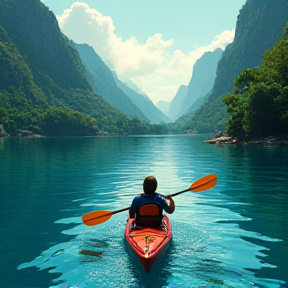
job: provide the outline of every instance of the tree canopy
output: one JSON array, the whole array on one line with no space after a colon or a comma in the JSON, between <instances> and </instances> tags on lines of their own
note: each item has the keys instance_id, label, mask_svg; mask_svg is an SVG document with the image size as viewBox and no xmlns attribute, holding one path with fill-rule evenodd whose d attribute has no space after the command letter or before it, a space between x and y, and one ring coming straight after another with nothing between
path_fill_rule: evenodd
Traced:
<instances>
[{"instance_id":1,"label":"tree canopy","mask_svg":"<svg viewBox=\"0 0 288 288\"><path fill-rule=\"evenodd\" d=\"M234 91L224 96L223 100L226 105L230 117L228 123L227 131L230 135L241 138L249 138L274 135L275 136L282 135L288 133L288 32L288 25L284 31L284 37L276 43L273 49L264 53L261 67L253 69L244 70L236 79L234 83Z\"/></svg>"}]
</instances>

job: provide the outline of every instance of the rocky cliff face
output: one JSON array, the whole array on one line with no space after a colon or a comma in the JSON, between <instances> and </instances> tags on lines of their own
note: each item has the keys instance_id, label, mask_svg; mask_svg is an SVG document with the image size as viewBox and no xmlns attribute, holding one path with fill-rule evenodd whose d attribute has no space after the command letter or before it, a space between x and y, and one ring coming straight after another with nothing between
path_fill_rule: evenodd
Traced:
<instances>
[{"instance_id":1,"label":"rocky cliff face","mask_svg":"<svg viewBox=\"0 0 288 288\"><path fill-rule=\"evenodd\" d=\"M75 50L69 44L69 42L59 29L57 20L54 14L38 0L20 1L22 0L8 0L6 1L1 1L0 10L0 23L9 35L20 53L27 59L29 59L29 66L33 69L45 71L45 74L55 81L60 86L64 88L72 88L91 89L91 86L87 80L80 60Z\"/></svg>"},{"instance_id":2,"label":"rocky cliff face","mask_svg":"<svg viewBox=\"0 0 288 288\"><path fill-rule=\"evenodd\" d=\"M221 60L219 62L217 71L217 75L211 96L211 99L219 97L233 90L233 81L243 70L260 66L262 60L262 56L265 51L272 49L276 42L281 36L288 19L288 0L247 0L246 4L243 7L238 16L234 41L226 49Z\"/></svg>"},{"instance_id":3,"label":"rocky cliff face","mask_svg":"<svg viewBox=\"0 0 288 288\"><path fill-rule=\"evenodd\" d=\"M178 118L179 112L182 106L184 100L187 94L187 92L188 86L184 85L181 85L178 90L172 101L171 101L169 109L168 116L172 121L174 121Z\"/></svg>"},{"instance_id":4,"label":"rocky cliff face","mask_svg":"<svg viewBox=\"0 0 288 288\"><path fill-rule=\"evenodd\" d=\"M199 99L203 98L213 87L214 82L216 77L216 71L218 63L221 57L223 52L221 49L218 49L213 52L208 52L204 53L202 57L198 59L193 68L193 74L191 79L188 85L187 93L184 99L180 110L178 114L178 118L184 114L191 110L191 106Z\"/></svg>"},{"instance_id":5,"label":"rocky cliff face","mask_svg":"<svg viewBox=\"0 0 288 288\"><path fill-rule=\"evenodd\" d=\"M234 80L243 70L260 66L262 60L262 56L264 52L271 49L280 38L282 34L288 18L288 0L247 0L246 4L242 8L238 17L237 22L234 41L226 47L221 59L218 64L217 74L213 88L205 104L190 117L189 122L193 129L197 129L200 132L210 132L216 129L224 130L226 125L224 120L227 116L225 104L221 101L222 96L232 91ZM203 123L205 123L205 130L203 124Z\"/></svg>"},{"instance_id":6,"label":"rocky cliff face","mask_svg":"<svg viewBox=\"0 0 288 288\"><path fill-rule=\"evenodd\" d=\"M69 128L79 127L78 131L64 128L72 135L83 135L81 128L88 136L90 127L95 132L98 128L102 131L124 133L127 126L120 124L130 120L123 113L113 107L94 91L86 75L86 71L77 51L70 43L66 36L61 33L56 18L40 0L0 0L0 121L11 135L17 135L19 129L32 131L46 135L51 135L51 126L60 119L61 124L56 130L54 134L61 135L66 118L70 120ZM116 128L113 122L116 118L122 121Z\"/></svg>"}]
</instances>

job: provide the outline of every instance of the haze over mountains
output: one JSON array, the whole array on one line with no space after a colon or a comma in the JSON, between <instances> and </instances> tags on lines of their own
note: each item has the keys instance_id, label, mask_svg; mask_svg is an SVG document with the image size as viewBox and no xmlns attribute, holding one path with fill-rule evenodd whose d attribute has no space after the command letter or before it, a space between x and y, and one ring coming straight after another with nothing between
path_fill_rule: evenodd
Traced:
<instances>
[{"instance_id":1,"label":"haze over mountains","mask_svg":"<svg viewBox=\"0 0 288 288\"><path fill-rule=\"evenodd\" d=\"M169 106L169 109L168 114L171 120L173 121L178 119L179 117L179 112L183 104L183 102L187 94L188 88L189 87L185 85L181 85L178 90L175 96L171 102Z\"/></svg>"},{"instance_id":2,"label":"haze over mountains","mask_svg":"<svg viewBox=\"0 0 288 288\"><path fill-rule=\"evenodd\" d=\"M138 93L119 80L116 73L111 71L92 47L87 44L82 44L72 43L78 51L83 64L88 69L87 73L95 91L106 99L113 107L122 111L128 116L134 116L142 120L153 123L166 123L170 120L160 111L156 107L150 99L146 95L142 95Z\"/></svg>"},{"instance_id":3,"label":"haze over mountains","mask_svg":"<svg viewBox=\"0 0 288 288\"><path fill-rule=\"evenodd\" d=\"M216 71L218 63L222 55L223 51L219 48L213 52L208 52L204 53L202 57L198 59L193 68L193 72L192 77L188 85L187 92L182 104L180 111L178 113L178 119L184 114L192 110L192 106L197 100L202 98L208 94L213 87L214 82L216 77Z\"/></svg>"},{"instance_id":4,"label":"haze over mountains","mask_svg":"<svg viewBox=\"0 0 288 288\"><path fill-rule=\"evenodd\" d=\"M218 63L222 55L223 51L221 49L217 49L212 52L208 52L204 53L202 57L196 61L193 67L193 71L191 79L187 87L184 85L180 86L174 98L171 102L167 114L172 121L176 120L186 113L196 110L200 106L203 101L204 97L208 94L213 87L214 82L216 77L216 71ZM193 106L196 102L198 104Z\"/></svg>"},{"instance_id":5,"label":"haze over mountains","mask_svg":"<svg viewBox=\"0 0 288 288\"><path fill-rule=\"evenodd\" d=\"M141 94L137 92L133 89L128 86L124 83L118 78L116 73L114 73L114 78L117 85L131 100L148 118L151 123L166 123L170 122L170 120L163 112L159 110L149 98L146 94Z\"/></svg>"}]
</instances>

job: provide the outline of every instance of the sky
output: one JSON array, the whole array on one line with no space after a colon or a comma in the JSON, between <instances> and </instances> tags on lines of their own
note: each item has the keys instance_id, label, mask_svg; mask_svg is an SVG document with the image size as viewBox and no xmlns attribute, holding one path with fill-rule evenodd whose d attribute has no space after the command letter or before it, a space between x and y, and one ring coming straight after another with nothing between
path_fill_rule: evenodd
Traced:
<instances>
[{"instance_id":1,"label":"sky","mask_svg":"<svg viewBox=\"0 0 288 288\"><path fill-rule=\"evenodd\" d=\"M56 16L61 30L69 38L78 43L86 43L93 47L96 52L111 70L116 72L120 80L126 83L130 80L155 103L161 100L171 101L181 85L188 85L192 75L195 62L206 52L219 48L223 49L234 40L237 17L246 0L85 0L81 1L71 0L41 0Z\"/></svg>"}]
</instances>

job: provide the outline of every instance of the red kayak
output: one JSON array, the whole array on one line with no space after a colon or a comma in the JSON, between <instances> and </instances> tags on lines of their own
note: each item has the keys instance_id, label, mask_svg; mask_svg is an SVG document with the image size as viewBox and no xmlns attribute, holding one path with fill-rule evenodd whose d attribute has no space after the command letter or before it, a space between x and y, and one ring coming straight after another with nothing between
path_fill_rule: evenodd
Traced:
<instances>
[{"instance_id":1,"label":"red kayak","mask_svg":"<svg viewBox=\"0 0 288 288\"><path fill-rule=\"evenodd\" d=\"M125 233L125 237L133 253L135 254L146 271L148 273L157 259L166 252L170 240L172 236L172 232L170 222L167 216L163 216L162 225L156 228L137 227L135 224L133 219L129 219L126 226Z\"/></svg>"}]
</instances>

